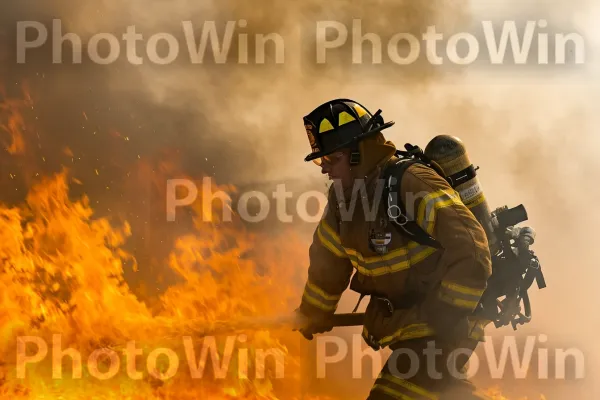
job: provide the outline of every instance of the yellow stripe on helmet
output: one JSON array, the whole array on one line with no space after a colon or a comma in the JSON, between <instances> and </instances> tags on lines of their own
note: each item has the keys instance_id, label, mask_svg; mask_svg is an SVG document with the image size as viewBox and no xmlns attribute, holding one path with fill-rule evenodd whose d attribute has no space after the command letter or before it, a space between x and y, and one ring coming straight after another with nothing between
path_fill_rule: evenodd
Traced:
<instances>
[{"instance_id":1,"label":"yellow stripe on helmet","mask_svg":"<svg viewBox=\"0 0 600 400\"><path fill-rule=\"evenodd\" d=\"M363 115L367 115L367 111L364 108L357 104L356 104L353 106L355 110L356 111L359 118L365 116Z\"/></svg>"},{"instance_id":2,"label":"yellow stripe on helmet","mask_svg":"<svg viewBox=\"0 0 600 400\"><path fill-rule=\"evenodd\" d=\"M343 111L345 112L341 112L338 117L338 126L340 126L350 122L356 121L356 119L351 115L347 112Z\"/></svg>"},{"instance_id":3,"label":"yellow stripe on helmet","mask_svg":"<svg viewBox=\"0 0 600 400\"><path fill-rule=\"evenodd\" d=\"M335 129L334 128L330 121L326 118L322 120L319 127L319 133L322 133L328 131Z\"/></svg>"}]
</instances>

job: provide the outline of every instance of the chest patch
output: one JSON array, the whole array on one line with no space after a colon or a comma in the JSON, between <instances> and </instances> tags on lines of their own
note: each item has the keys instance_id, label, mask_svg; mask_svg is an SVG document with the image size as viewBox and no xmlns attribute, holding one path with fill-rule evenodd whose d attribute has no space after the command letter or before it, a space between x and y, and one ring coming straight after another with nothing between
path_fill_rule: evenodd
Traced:
<instances>
[{"instance_id":1,"label":"chest patch","mask_svg":"<svg viewBox=\"0 0 600 400\"><path fill-rule=\"evenodd\" d=\"M391 232L378 232L372 231L369 237L369 244L371 249L378 254L386 254L388 251L388 246L391 240L392 236Z\"/></svg>"}]
</instances>

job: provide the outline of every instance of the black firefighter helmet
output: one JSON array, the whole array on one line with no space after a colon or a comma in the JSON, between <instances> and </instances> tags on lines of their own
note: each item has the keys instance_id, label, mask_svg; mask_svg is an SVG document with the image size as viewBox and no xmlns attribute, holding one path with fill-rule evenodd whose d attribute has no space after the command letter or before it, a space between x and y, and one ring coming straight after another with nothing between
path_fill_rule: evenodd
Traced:
<instances>
[{"instance_id":1,"label":"black firefighter helmet","mask_svg":"<svg viewBox=\"0 0 600 400\"><path fill-rule=\"evenodd\" d=\"M348 99L334 99L321 105L303 118L305 127L313 153L306 156L305 161L313 161L318 164L321 158L344 148L351 148L351 165L357 165L360 161L360 154L358 148L358 144L361 140L371 136L393 125L395 121L384 122L379 109L375 114L371 114L366 108L356 101Z\"/></svg>"}]
</instances>

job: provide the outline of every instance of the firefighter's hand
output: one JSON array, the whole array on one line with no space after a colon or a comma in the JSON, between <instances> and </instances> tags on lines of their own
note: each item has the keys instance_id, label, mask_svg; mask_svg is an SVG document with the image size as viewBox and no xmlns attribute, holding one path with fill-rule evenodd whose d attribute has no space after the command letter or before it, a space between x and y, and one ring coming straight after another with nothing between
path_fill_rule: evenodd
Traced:
<instances>
[{"instance_id":1,"label":"firefighter's hand","mask_svg":"<svg viewBox=\"0 0 600 400\"><path fill-rule=\"evenodd\" d=\"M311 317L306 315L299 309L295 310L296 318L296 327L292 330L298 331L308 340L312 340L315 334L323 333L331 331L334 328L324 320L326 319Z\"/></svg>"}]
</instances>

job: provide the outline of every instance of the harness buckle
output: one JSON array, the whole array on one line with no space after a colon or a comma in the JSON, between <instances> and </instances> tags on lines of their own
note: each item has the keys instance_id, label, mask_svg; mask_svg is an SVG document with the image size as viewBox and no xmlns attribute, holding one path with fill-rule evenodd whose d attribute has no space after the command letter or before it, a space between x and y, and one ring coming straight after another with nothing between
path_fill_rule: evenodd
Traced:
<instances>
[{"instance_id":1,"label":"harness buckle","mask_svg":"<svg viewBox=\"0 0 600 400\"><path fill-rule=\"evenodd\" d=\"M394 307L391 301L388 299L384 297L381 297L375 296L374 299L380 302L385 306L388 313L388 317L392 315L394 312Z\"/></svg>"}]
</instances>

